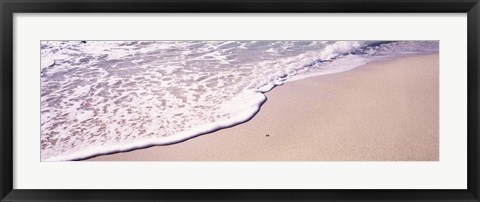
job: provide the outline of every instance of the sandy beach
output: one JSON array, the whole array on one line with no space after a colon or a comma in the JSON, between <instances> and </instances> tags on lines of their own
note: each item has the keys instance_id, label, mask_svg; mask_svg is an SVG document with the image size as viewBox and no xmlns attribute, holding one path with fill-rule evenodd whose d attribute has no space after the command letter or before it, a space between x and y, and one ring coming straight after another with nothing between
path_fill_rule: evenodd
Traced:
<instances>
[{"instance_id":1,"label":"sandy beach","mask_svg":"<svg viewBox=\"0 0 480 202\"><path fill-rule=\"evenodd\" d=\"M160 161L323 161L439 161L439 55L430 55L412 56L368 64L350 71L289 82L266 93L268 99L259 112L249 122L187 140L181 143L163 146L157 146L126 152L94 157L88 160L113 161L143 161L147 160Z\"/></svg>"}]
</instances>

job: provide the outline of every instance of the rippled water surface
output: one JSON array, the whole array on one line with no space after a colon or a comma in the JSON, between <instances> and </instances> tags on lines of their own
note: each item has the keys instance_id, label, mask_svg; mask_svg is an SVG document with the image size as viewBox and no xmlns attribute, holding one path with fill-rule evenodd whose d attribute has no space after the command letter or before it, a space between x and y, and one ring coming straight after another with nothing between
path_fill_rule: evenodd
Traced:
<instances>
[{"instance_id":1,"label":"rippled water surface","mask_svg":"<svg viewBox=\"0 0 480 202\"><path fill-rule=\"evenodd\" d=\"M94 155L108 153L153 145L158 145L177 142L200 134L246 121L256 113L265 99L263 93L285 82L310 76L344 71L357 67L375 59L410 54L432 52L438 51L438 41L403 41L399 42L381 41L41 41L41 160L46 161L71 160L84 158Z\"/></svg>"}]
</instances>

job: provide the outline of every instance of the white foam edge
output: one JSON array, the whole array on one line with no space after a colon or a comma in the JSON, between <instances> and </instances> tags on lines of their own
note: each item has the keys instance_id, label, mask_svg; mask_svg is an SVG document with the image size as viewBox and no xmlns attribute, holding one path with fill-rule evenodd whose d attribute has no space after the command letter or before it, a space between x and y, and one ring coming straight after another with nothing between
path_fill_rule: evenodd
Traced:
<instances>
[{"instance_id":1,"label":"white foam edge","mask_svg":"<svg viewBox=\"0 0 480 202\"><path fill-rule=\"evenodd\" d=\"M238 96L228 103L223 107L235 107L231 115L230 119L226 119L211 123L198 126L186 131L165 137L161 137L153 139L135 140L135 142L122 145L102 146L95 145L66 155L57 156L41 160L43 161L62 161L81 160L101 155L125 152L152 146L157 146L173 144L177 143L202 135L217 131L218 130L228 128L245 122L249 120L259 111L262 104L266 101L266 97L263 93L251 91L249 91L239 96Z\"/></svg>"},{"instance_id":2,"label":"white foam edge","mask_svg":"<svg viewBox=\"0 0 480 202\"><path fill-rule=\"evenodd\" d=\"M329 64L327 64L326 70L322 71L302 72L301 74L297 74L293 75L288 79L283 83L285 83L304 79L312 77L337 73L339 73L355 69L356 68L363 66L371 62L376 61L374 58L367 58L358 56L350 55L336 61L335 65L339 65L334 68L330 68L328 67L335 63ZM338 64L338 63L342 63L343 64Z\"/></svg>"}]
</instances>

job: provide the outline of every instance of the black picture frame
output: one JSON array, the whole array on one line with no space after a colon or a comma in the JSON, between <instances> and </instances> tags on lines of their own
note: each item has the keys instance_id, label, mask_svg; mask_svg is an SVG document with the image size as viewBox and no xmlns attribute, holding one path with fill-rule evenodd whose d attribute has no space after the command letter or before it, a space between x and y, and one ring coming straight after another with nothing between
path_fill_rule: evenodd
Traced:
<instances>
[{"instance_id":1,"label":"black picture frame","mask_svg":"<svg viewBox=\"0 0 480 202\"><path fill-rule=\"evenodd\" d=\"M1 201L313 201L438 201L479 201L479 140L478 136L479 94L479 16L480 6L477 0L387 0L383 1L375 0L259 0L252 1L246 0L97 0L0 0L1 20L1 51L0 60L1 66L0 151L0 195ZM135 13L150 12L183 13L230 12L253 13L257 12L276 13L315 13L319 12L334 13L467 13L468 31L468 153L467 190L440 190L436 189L428 190L35 190L13 189L13 134L13 107L15 103L13 99L13 13L83 13Z\"/></svg>"}]
</instances>

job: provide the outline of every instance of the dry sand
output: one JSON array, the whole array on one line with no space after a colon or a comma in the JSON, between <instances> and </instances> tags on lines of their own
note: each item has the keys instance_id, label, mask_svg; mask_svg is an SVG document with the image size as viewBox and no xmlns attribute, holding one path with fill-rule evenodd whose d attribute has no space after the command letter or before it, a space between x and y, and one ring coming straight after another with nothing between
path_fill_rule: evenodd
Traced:
<instances>
[{"instance_id":1,"label":"dry sand","mask_svg":"<svg viewBox=\"0 0 480 202\"><path fill-rule=\"evenodd\" d=\"M347 72L321 76L290 82L274 89L266 94L268 99L256 116L248 122L212 133L200 136L177 144L153 147L115 154L99 156L88 160L163 160L172 161L181 160L196 161L200 160L245 161L267 160L283 161L287 160L306 161L337 161L352 160L361 161L380 160L385 161L406 160L435 161L439 159L439 55L414 56L372 63Z\"/></svg>"}]
</instances>

